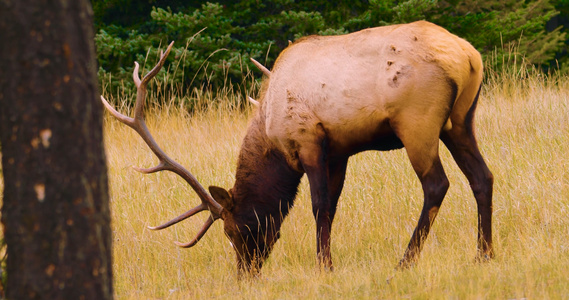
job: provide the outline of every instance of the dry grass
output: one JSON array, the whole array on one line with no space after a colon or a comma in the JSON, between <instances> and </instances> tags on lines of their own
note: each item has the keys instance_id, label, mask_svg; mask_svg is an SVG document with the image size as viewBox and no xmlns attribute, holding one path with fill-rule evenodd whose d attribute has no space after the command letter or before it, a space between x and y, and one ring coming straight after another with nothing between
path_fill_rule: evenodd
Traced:
<instances>
[{"instance_id":1,"label":"dry grass","mask_svg":"<svg viewBox=\"0 0 569 300\"><path fill-rule=\"evenodd\" d=\"M180 249L172 243L176 240L184 242L192 238L206 218L205 214L159 232L149 231L145 226L158 224L198 204L198 199L187 185L173 174L141 175L130 166L150 166L157 162L153 155L131 129L108 117L105 123L106 143L112 196L115 290L118 299L174 299L225 298L259 299L434 298L476 299L485 298L569 298L569 83L566 78L546 79L539 75L521 76L515 73L508 77L491 79L483 89L477 113L477 135L482 152L495 176L494 207L494 235L496 259L486 264L473 263L476 250L476 205L467 182L444 146L440 152L451 186L417 265L409 270L395 272L394 268L404 251L422 208L422 192L404 151L362 153L352 158L333 229L332 251L336 270L330 274L317 271L315 252L315 224L312 216L307 181L303 179L295 207L283 225L281 237L258 279L237 281L234 253L222 231L222 221L218 221L193 249ZM190 117L174 106L167 110L152 110L149 114L149 127L165 151L190 169L203 185L232 186L237 154L250 115L226 108L213 108Z\"/></svg>"}]
</instances>

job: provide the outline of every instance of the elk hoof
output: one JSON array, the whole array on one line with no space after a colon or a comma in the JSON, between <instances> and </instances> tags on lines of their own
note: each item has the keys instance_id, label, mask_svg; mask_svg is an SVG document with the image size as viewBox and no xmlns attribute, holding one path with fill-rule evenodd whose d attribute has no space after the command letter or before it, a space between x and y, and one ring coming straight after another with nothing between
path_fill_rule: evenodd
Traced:
<instances>
[{"instance_id":1,"label":"elk hoof","mask_svg":"<svg viewBox=\"0 0 569 300\"><path fill-rule=\"evenodd\" d=\"M334 267L331 265L321 264L319 269L320 269L321 272L326 273L330 273L334 271Z\"/></svg>"},{"instance_id":2,"label":"elk hoof","mask_svg":"<svg viewBox=\"0 0 569 300\"><path fill-rule=\"evenodd\" d=\"M401 259L395 269L397 271L401 271L406 270L414 266L416 262L415 263L415 260L404 259Z\"/></svg>"},{"instance_id":3,"label":"elk hoof","mask_svg":"<svg viewBox=\"0 0 569 300\"><path fill-rule=\"evenodd\" d=\"M492 261L493 255L486 253L482 253L484 254L480 254L475 257L475 262L478 263L484 263Z\"/></svg>"}]
</instances>

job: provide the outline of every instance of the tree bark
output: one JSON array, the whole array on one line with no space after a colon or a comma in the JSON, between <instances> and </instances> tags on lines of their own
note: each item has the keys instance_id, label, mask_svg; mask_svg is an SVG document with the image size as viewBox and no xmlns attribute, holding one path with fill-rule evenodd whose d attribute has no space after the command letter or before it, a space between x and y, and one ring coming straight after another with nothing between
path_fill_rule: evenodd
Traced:
<instances>
[{"instance_id":1,"label":"tree bark","mask_svg":"<svg viewBox=\"0 0 569 300\"><path fill-rule=\"evenodd\" d=\"M4 188L1 222L4 226L4 236L7 246L7 280L6 295L8 299L109 299L113 297L112 281L111 238L108 188L102 129L102 107L98 98L91 3L87 0L0 0L0 134Z\"/></svg>"}]
</instances>

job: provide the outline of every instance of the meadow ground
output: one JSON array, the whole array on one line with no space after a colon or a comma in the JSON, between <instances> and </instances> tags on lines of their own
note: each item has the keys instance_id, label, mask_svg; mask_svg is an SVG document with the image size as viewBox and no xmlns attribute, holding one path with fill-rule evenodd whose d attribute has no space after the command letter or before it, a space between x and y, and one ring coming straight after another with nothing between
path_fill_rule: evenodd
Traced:
<instances>
[{"instance_id":1,"label":"meadow ground","mask_svg":"<svg viewBox=\"0 0 569 300\"><path fill-rule=\"evenodd\" d=\"M177 176L167 173L144 175L133 170L131 166L150 167L158 161L133 130L108 117L105 122L105 136L111 189L115 292L118 299L331 299L402 299L504 299L508 298L549 299L569 298L569 82L567 78L547 79L540 75L523 76L514 74L508 78L488 80L482 91L476 118L476 130L480 148L495 177L493 226L496 258L488 263L475 263L476 243L476 204L466 180L443 145L440 152L451 186L417 265L403 272L394 270L406 247L422 208L422 191L404 150L362 153L351 158L346 181L332 230L332 252L336 270L332 273L320 272L316 263L315 223L312 215L307 179L303 178L295 205L282 228L282 234L258 279L237 281L235 255L222 229L222 220L217 222L194 248L182 249L174 245L174 241L186 242L193 238L207 216L206 212L162 231L150 231L147 226L161 223L198 204L199 200L192 190ZM150 110L147 114L150 130L164 150L193 173L204 186L215 185L230 188L233 184L237 154L253 109L241 112L225 107L211 108L191 116L174 107Z\"/></svg>"}]
</instances>

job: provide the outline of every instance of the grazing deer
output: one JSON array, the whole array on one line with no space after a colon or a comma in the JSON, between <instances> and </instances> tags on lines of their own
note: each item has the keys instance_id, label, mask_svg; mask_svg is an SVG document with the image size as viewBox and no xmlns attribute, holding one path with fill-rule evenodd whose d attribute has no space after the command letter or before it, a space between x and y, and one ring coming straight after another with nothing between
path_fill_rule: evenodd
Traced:
<instances>
[{"instance_id":1,"label":"grazing deer","mask_svg":"<svg viewBox=\"0 0 569 300\"><path fill-rule=\"evenodd\" d=\"M278 238L281 225L293 204L301 177L306 173L308 177L316 226L317 256L323 268L332 269L330 247L331 229L338 201L344 182L348 157L368 149L382 151L405 148L424 192L424 204L418 223L399 266L406 267L416 260L432 225L449 186L448 181L439 158L439 139L442 140L469 181L478 205L478 258L484 260L493 257L491 226L493 177L480 154L474 134L474 116L483 74L481 56L468 42L431 23L422 21L414 23L375 28L340 36L310 36L297 41L282 52L271 71L261 66L264 74L268 75L257 111L249 126L240 151L233 189L227 190L211 185L208 193L188 171L168 157L155 142L144 123L143 108L147 83L160 70L173 44L163 53L159 62L141 81L138 76L138 63L133 76L138 90L134 118L123 116L102 99L107 109L117 118L138 132L161 161L157 167L138 170L145 173L168 170L176 173L188 182L202 200L201 204L178 217L153 229L162 229L207 209L211 214L195 238L186 244L176 243L182 247L191 247L201 238L216 219L224 220L224 230L236 251L239 273L257 273Z\"/></svg>"}]
</instances>

